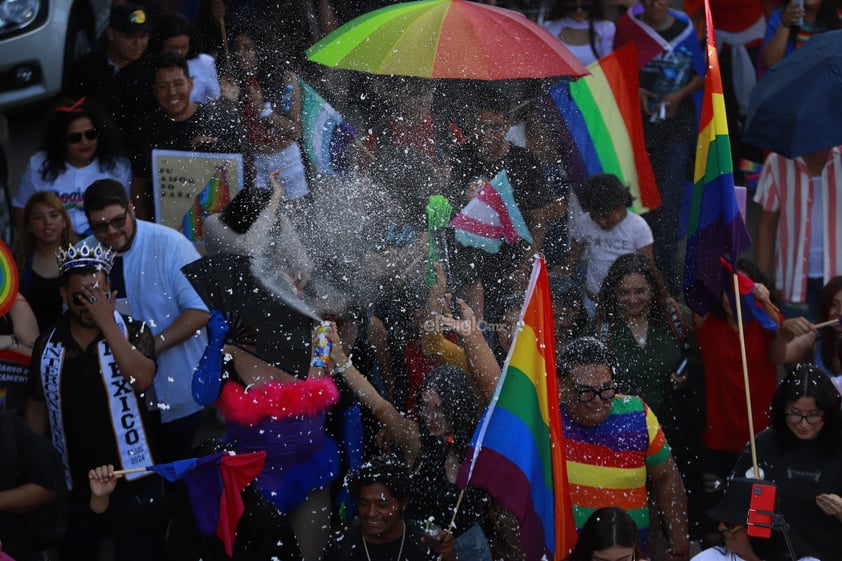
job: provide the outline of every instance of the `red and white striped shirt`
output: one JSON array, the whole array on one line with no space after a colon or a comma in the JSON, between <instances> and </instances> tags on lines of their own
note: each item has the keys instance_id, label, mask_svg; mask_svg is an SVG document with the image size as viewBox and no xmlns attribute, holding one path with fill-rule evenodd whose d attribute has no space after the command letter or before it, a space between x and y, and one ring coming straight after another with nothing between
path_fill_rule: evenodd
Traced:
<instances>
[{"instance_id":1,"label":"red and white striped shirt","mask_svg":"<svg viewBox=\"0 0 842 561\"><path fill-rule=\"evenodd\" d=\"M795 303L805 302L810 241L810 219L814 197L812 180L808 167L801 157L793 160L772 152L767 158L763 166L754 199L767 213L780 211L777 232L777 248L775 262L776 286L782 290L784 301ZM822 171L820 180L824 240L823 279L825 284L833 277L842 274L842 228L838 222L842 212L842 146L837 146L830 151Z\"/></svg>"}]
</instances>

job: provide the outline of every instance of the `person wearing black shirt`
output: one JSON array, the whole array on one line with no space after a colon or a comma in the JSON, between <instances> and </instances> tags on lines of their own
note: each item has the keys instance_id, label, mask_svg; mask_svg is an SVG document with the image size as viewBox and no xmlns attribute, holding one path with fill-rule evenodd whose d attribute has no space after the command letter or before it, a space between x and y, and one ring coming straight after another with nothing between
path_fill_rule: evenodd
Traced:
<instances>
[{"instance_id":1,"label":"person wearing black shirt","mask_svg":"<svg viewBox=\"0 0 842 561\"><path fill-rule=\"evenodd\" d=\"M181 55L165 51L157 56L154 63L154 80L152 87L159 108L139 121L132 151L132 197L138 217L148 219L152 217L152 150L159 149L206 152L243 153L243 130L238 118L224 106L213 104L204 105L190 101L193 84L186 61Z\"/></svg>"}]
</instances>

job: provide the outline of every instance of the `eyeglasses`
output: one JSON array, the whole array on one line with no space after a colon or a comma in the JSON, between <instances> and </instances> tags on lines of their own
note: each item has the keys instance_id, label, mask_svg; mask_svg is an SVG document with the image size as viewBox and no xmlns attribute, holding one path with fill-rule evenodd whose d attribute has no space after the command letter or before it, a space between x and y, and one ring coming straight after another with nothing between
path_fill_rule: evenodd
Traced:
<instances>
[{"instance_id":1,"label":"eyeglasses","mask_svg":"<svg viewBox=\"0 0 842 561\"><path fill-rule=\"evenodd\" d=\"M71 144L76 144L82 141L83 137L90 141L96 140L99 136L99 132L95 129L91 128L82 132L74 132L67 135L68 142Z\"/></svg>"},{"instance_id":2,"label":"eyeglasses","mask_svg":"<svg viewBox=\"0 0 842 561\"><path fill-rule=\"evenodd\" d=\"M598 395L602 401L608 401L614 398L617 392L617 387L614 385L604 385L599 388L595 388L587 386L578 386L576 389L578 402L583 403L592 402L595 398Z\"/></svg>"},{"instance_id":3,"label":"eyeglasses","mask_svg":"<svg viewBox=\"0 0 842 561\"><path fill-rule=\"evenodd\" d=\"M736 524L730 525L724 522L720 522L718 526L718 532L723 533L728 533L733 536L743 530L745 526L740 524Z\"/></svg>"},{"instance_id":4,"label":"eyeglasses","mask_svg":"<svg viewBox=\"0 0 842 561\"><path fill-rule=\"evenodd\" d=\"M122 214L118 215L109 221L101 221L90 224L91 230L95 233L106 233L111 226L116 230L124 227L127 220L128 208L127 208Z\"/></svg>"},{"instance_id":5,"label":"eyeglasses","mask_svg":"<svg viewBox=\"0 0 842 561\"><path fill-rule=\"evenodd\" d=\"M806 420L808 424L815 425L821 423L824 417L824 413L813 413L803 414L795 412L786 412L786 421L792 424L799 424L802 420Z\"/></svg>"}]
</instances>

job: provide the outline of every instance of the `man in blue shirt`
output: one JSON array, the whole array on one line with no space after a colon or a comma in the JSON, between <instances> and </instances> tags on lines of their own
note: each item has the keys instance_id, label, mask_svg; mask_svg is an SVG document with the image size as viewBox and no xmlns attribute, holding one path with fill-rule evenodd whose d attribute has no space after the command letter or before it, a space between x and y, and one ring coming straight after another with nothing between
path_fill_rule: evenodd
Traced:
<instances>
[{"instance_id":1,"label":"man in blue shirt","mask_svg":"<svg viewBox=\"0 0 842 561\"><path fill-rule=\"evenodd\" d=\"M207 344L204 327L209 317L208 309L181 271L181 267L201 257L192 243L175 229L137 219L124 189L118 182L106 179L93 182L85 192L84 207L95 239L119 252L111 276L112 288L117 291L118 311L146 324L151 329L155 343L154 352L158 366L154 387L163 426L160 442L158 461L168 462L189 456L195 434L201 424L201 407L192 399L191 388L192 374Z\"/></svg>"}]
</instances>

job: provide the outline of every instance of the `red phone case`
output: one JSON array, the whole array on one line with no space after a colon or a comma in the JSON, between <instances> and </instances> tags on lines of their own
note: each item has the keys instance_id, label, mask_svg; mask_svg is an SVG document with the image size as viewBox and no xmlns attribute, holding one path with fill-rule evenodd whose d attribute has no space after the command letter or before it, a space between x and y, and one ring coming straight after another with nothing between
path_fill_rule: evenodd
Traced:
<instances>
[{"instance_id":1,"label":"red phone case","mask_svg":"<svg viewBox=\"0 0 842 561\"><path fill-rule=\"evenodd\" d=\"M773 484L763 483L754 483L752 487L750 505L748 513L747 530L747 535L760 538L768 538L771 536L776 493L776 488Z\"/></svg>"}]
</instances>

